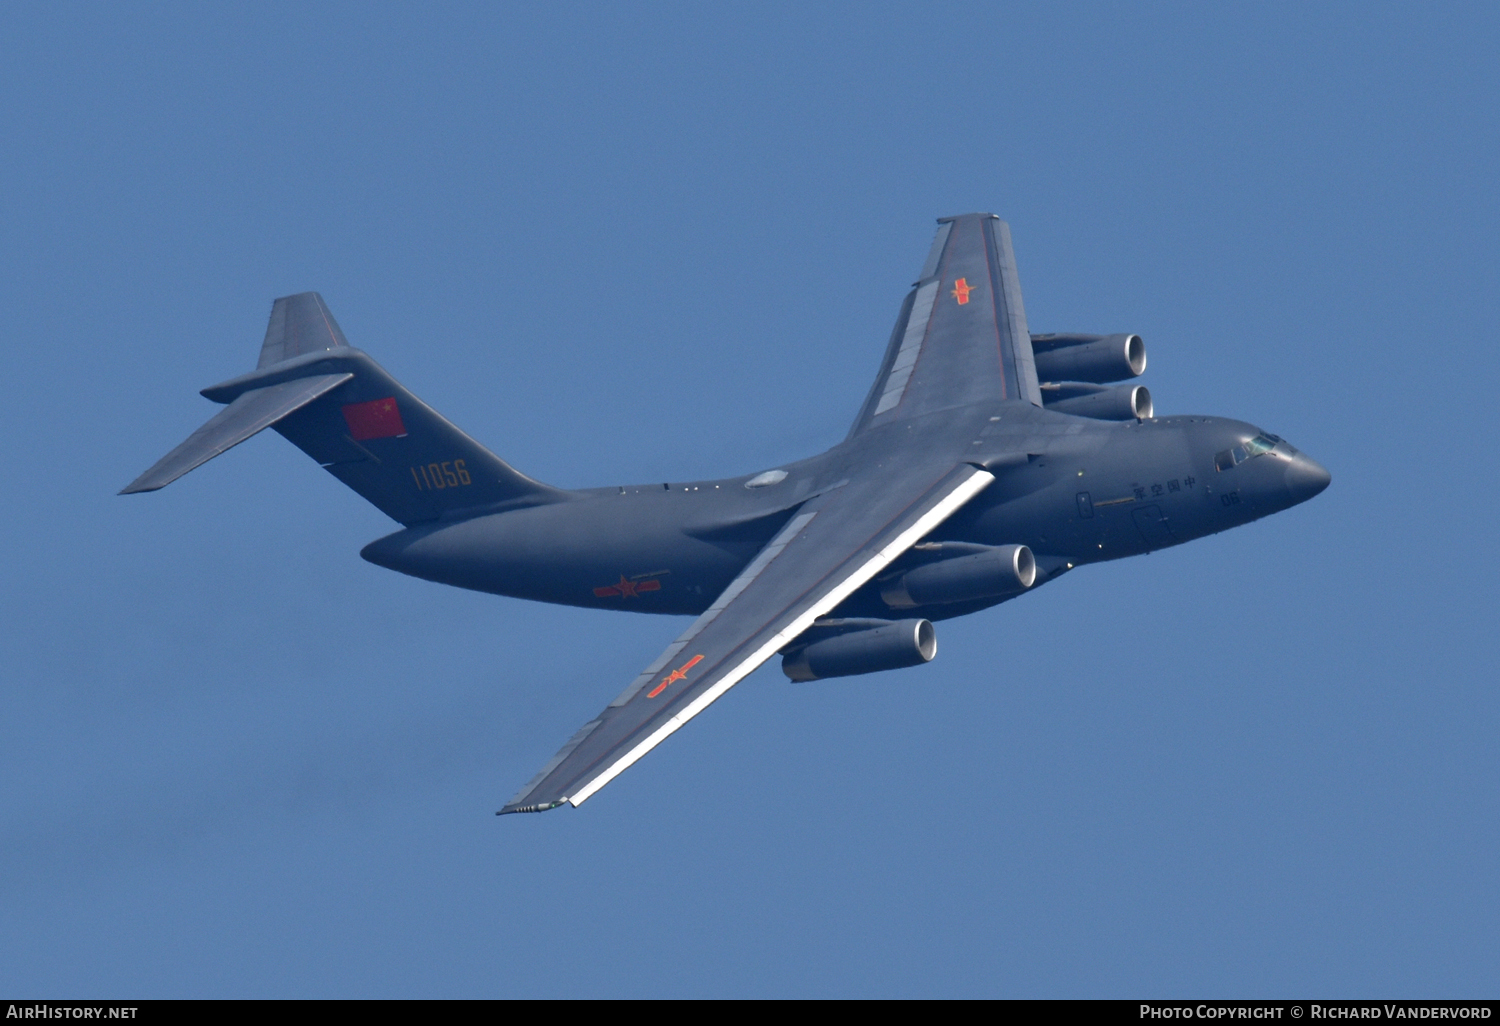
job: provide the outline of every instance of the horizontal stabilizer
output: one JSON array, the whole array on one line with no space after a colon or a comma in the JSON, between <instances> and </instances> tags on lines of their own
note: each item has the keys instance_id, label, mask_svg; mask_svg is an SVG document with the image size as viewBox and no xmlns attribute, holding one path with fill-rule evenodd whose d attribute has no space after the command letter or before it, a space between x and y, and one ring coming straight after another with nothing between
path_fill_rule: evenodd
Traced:
<instances>
[{"instance_id":1,"label":"horizontal stabilizer","mask_svg":"<svg viewBox=\"0 0 1500 1026\"><path fill-rule=\"evenodd\" d=\"M120 494L125 494L157 490L306 405L355 376L348 372L295 379L245 392L124 489Z\"/></svg>"}]
</instances>

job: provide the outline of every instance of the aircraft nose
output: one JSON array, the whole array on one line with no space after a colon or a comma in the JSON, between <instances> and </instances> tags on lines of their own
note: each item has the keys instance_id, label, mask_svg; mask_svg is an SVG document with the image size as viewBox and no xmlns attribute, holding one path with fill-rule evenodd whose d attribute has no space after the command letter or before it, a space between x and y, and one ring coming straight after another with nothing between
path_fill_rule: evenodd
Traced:
<instances>
[{"instance_id":1,"label":"aircraft nose","mask_svg":"<svg viewBox=\"0 0 1500 1026\"><path fill-rule=\"evenodd\" d=\"M1285 486L1294 505L1308 500L1322 492L1331 483L1331 476L1327 469L1304 454L1298 453L1285 471Z\"/></svg>"}]
</instances>

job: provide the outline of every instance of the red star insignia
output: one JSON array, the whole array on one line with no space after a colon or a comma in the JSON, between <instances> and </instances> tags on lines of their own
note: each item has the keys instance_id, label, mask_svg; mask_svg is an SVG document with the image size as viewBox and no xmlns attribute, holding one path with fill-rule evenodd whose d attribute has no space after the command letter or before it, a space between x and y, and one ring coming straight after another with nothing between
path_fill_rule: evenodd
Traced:
<instances>
[{"instance_id":1,"label":"red star insignia","mask_svg":"<svg viewBox=\"0 0 1500 1026\"><path fill-rule=\"evenodd\" d=\"M655 579L641 580L630 580L622 573L618 582L608 585L593 588L594 596L601 598L616 596L628 598L633 597L640 597L641 593L661 590L661 582Z\"/></svg>"},{"instance_id":2,"label":"red star insignia","mask_svg":"<svg viewBox=\"0 0 1500 1026\"><path fill-rule=\"evenodd\" d=\"M677 681L685 679L688 671L705 657L701 654L697 654L682 666L672 672L648 694L647 698L655 698L660 694L671 684Z\"/></svg>"}]
</instances>

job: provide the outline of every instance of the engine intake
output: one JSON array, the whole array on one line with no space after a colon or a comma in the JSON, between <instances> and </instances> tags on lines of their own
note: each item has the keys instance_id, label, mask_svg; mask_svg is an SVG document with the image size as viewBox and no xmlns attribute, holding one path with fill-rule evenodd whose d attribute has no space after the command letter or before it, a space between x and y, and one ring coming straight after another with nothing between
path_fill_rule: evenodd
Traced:
<instances>
[{"instance_id":1,"label":"engine intake","mask_svg":"<svg viewBox=\"0 0 1500 1026\"><path fill-rule=\"evenodd\" d=\"M1041 386L1044 406L1050 410L1096 419L1111 420L1150 419L1154 414L1154 405L1149 391L1145 386L1127 385L1109 387L1081 383L1065 382Z\"/></svg>"},{"instance_id":2,"label":"engine intake","mask_svg":"<svg viewBox=\"0 0 1500 1026\"><path fill-rule=\"evenodd\" d=\"M918 567L886 583L881 591L882 600L891 608L902 609L933 604L943 604L1016 595L1029 589L1036 582L1037 570L1034 555L1026 545L1008 545L987 548L981 551L945 559Z\"/></svg>"},{"instance_id":3,"label":"engine intake","mask_svg":"<svg viewBox=\"0 0 1500 1026\"><path fill-rule=\"evenodd\" d=\"M809 681L834 677L863 674L918 665L931 661L936 653L935 629L927 619L912 619L885 623L881 626L854 630L813 642L783 656L782 670L792 681Z\"/></svg>"},{"instance_id":4,"label":"engine intake","mask_svg":"<svg viewBox=\"0 0 1500 1026\"><path fill-rule=\"evenodd\" d=\"M1036 370L1040 381L1081 381L1103 384L1126 380L1141 375L1146 368L1146 353L1143 340L1134 334L1090 335L1067 334L1031 335Z\"/></svg>"}]
</instances>

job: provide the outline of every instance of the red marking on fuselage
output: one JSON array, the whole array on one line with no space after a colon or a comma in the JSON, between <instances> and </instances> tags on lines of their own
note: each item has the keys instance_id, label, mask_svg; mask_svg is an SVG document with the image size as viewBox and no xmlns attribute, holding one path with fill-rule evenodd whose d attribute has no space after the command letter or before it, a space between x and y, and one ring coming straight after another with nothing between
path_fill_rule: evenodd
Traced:
<instances>
[{"instance_id":1,"label":"red marking on fuselage","mask_svg":"<svg viewBox=\"0 0 1500 1026\"><path fill-rule=\"evenodd\" d=\"M659 580L632 581L621 574L620 580L612 585L597 587L593 589L595 596L601 598L615 596L628 597L639 597L639 593L660 590L661 585Z\"/></svg>"},{"instance_id":2,"label":"red marking on fuselage","mask_svg":"<svg viewBox=\"0 0 1500 1026\"><path fill-rule=\"evenodd\" d=\"M371 401L344 405L341 409L353 440L362 441L400 437L404 437L407 433L394 396Z\"/></svg>"},{"instance_id":3,"label":"red marking on fuselage","mask_svg":"<svg viewBox=\"0 0 1500 1026\"><path fill-rule=\"evenodd\" d=\"M959 305L964 305L968 303L970 294L972 287L968 285L966 278L958 278L952 293Z\"/></svg>"},{"instance_id":4,"label":"red marking on fuselage","mask_svg":"<svg viewBox=\"0 0 1500 1026\"><path fill-rule=\"evenodd\" d=\"M660 694L671 684L679 680L685 679L687 672L705 657L701 654L695 656L682 666L672 672L648 694L648 698L655 698Z\"/></svg>"}]
</instances>

